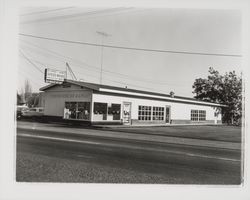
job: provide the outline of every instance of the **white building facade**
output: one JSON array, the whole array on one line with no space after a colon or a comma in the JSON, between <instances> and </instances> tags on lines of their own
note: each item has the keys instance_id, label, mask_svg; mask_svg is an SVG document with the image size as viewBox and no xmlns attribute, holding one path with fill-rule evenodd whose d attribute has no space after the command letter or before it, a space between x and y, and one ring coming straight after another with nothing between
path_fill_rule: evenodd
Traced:
<instances>
[{"instance_id":1,"label":"white building facade","mask_svg":"<svg viewBox=\"0 0 250 200\"><path fill-rule=\"evenodd\" d=\"M160 124L164 125L169 124L221 124L221 108L224 106L219 104L201 101L191 98L173 96L165 94L129 89L76 81L66 80L61 84L51 84L40 89L43 93L44 101L44 115L50 117L66 120L75 120L85 122L89 122L92 124L122 124L126 125L151 124Z\"/></svg>"}]
</instances>

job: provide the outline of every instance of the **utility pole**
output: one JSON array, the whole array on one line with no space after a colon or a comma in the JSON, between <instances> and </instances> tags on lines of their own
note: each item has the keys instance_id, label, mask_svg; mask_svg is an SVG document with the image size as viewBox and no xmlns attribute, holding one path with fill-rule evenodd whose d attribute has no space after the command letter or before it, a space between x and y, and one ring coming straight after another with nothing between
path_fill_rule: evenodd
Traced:
<instances>
[{"instance_id":1,"label":"utility pole","mask_svg":"<svg viewBox=\"0 0 250 200\"><path fill-rule=\"evenodd\" d=\"M100 79L100 84L102 84L102 79L103 65L103 43L104 37L112 36L109 34L104 32L98 31L96 31L96 33L102 36L101 43L101 64Z\"/></svg>"}]
</instances>

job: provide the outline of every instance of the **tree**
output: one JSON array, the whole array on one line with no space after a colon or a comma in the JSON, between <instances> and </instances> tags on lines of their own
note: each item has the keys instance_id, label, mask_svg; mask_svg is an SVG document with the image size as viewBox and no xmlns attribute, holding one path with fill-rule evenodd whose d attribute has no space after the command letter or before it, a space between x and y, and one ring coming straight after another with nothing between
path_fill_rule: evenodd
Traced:
<instances>
[{"instance_id":1,"label":"tree","mask_svg":"<svg viewBox=\"0 0 250 200\"><path fill-rule=\"evenodd\" d=\"M20 105L22 100L22 99L21 95L17 93L17 103L15 104Z\"/></svg>"},{"instance_id":2,"label":"tree","mask_svg":"<svg viewBox=\"0 0 250 200\"><path fill-rule=\"evenodd\" d=\"M32 94L32 88L29 81L27 79L25 80L24 91L24 96L26 103L28 99Z\"/></svg>"},{"instance_id":3,"label":"tree","mask_svg":"<svg viewBox=\"0 0 250 200\"><path fill-rule=\"evenodd\" d=\"M28 107L37 107L39 103L39 94L37 93L33 93L28 97L27 102Z\"/></svg>"},{"instance_id":4,"label":"tree","mask_svg":"<svg viewBox=\"0 0 250 200\"><path fill-rule=\"evenodd\" d=\"M202 78L196 79L192 87L193 87L195 96L196 99L208 101L223 104L228 106L222 109L222 119L224 123L238 124L241 123L242 111L242 78L236 75L235 71L227 73L224 75L220 75L219 72L210 67L208 72L210 73L206 79Z\"/></svg>"}]
</instances>

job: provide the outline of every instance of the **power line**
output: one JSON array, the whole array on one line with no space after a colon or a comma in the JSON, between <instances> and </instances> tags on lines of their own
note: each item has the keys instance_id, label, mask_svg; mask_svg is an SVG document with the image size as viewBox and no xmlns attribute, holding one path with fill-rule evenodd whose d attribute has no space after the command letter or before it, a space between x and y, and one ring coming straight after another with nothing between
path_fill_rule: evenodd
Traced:
<instances>
[{"instance_id":1,"label":"power line","mask_svg":"<svg viewBox=\"0 0 250 200\"><path fill-rule=\"evenodd\" d=\"M134 84L127 83L119 81L112 80L105 77L102 79L109 81L116 83L117 83L127 86L132 86L138 88L142 88L150 90L155 90L155 89L147 87L145 87ZM84 73L78 72L80 74L91 76L98 79L100 78L97 76ZM42 65L46 65L45 64L39 61L35 61L35 60L33 61L38 62ZM49 66L54 66L52 65L51 65ZM161 92L163 92L162 90Z\"/></svg>"},{"instance_id":2,"label":"power line","mask_svg":"<svg viewBox=\"0 0 250 200\"><path fill-rule=\"evenodd\" d=\"M168 50L152 49L142 48L132 47L116 46L112 45L108 45L93 43L83 42L79 41L67 40L55 38L46 37L38 36L27 34L19 33L19 35L29 37L40 39L48 40L53 41L67 43L85 45L99 47L103 47L117 49L121 49L139 51L153 52L164 53L180 54L193 55L210 56L214 56L233 57L241 57L241 55L237 54L225 54L207 53L196 52L184 51L174 51Z\"/></svg>"},{"instance_id":3,"label":"power line","mask_svg":"<svg viewBox=\"0 0 250 200\"><path fill-rule=\"evenodd\" d=\"M53 54L54 54L58 57L60 56L61 58L57 58L53 56L53 58L54 58L59 61L63 63L64 65L69 59L73 61L73 63L79 63L79 65L74 65L74 66L79 68L83 70L86 70L91 72L95 71L93 72L97 72L99 73L100 68L96 68L96 70L90 67L87 67L90 69L86 69L82 67L82 64L85 65L87 64L83 63L82 63L80 67L80 63L82 62L69 57L61 55L61 54L56 55L56 54L56 52L48 50L44 49L46 48L40 48L47 51L46 52L46 53L51 52ZM44 67L47 66L56 67L57 69L57 67L61 68L61 67L54 65L53 65L49 63L45 63L44 61L42 62L32 58L31 60L37 63L38 63ZM47 56L42 53L42 55L46 57ZM50 56L52 55L50 54L46 54ZM31 51L34 52L34 51L35 50Z\"/></svg>"},{"instance_id":4,"label":"power line","mask_svg":"<svg viewBox=\"0 0 250 200\"><path fill-rule=\"evenodd\" d=\"M46 48L44 48L38 45L36 45L32 43L25 41L21 40L26 43L27 43L27 44L37 48L40 50L42 50L49 55L53 54L57 56L58 57L59 57L61 58L56 60L58 60L64 63L65 63L65 60L69 59L75 63L82 64L80 65L85 65L86 67L92 69L90 70L96 69L97 72L101 71L100 70L100 68L96 66L88 64L84 62L74 58L67 56L63 55L59 53ZM52 54L48 54L49 51ZM54 56L53 58L55 58ZM79 67L78 65L77 67Z\"/></svg>"},{"instance_id":5,"label":"power line","mask_svg":"<svg viewBox=\"0 0 250 200\"><path fill-rule=\"evenodd\" d=\"M132 86L134 87L147 89L151 90L155 90L156 89L141 86L133 84L121 82L119 81L115 81L110 79L104 78L106 80L117 83L127 86ZM20 52L27 61L30 61L28 62L32 64L32 66L33 66L43 74L43 71L39 70L41 69L36 66L38 65L36 65L26 56L25 56L23 52L19 49ZM89 75L95 77L97 76ZM41 62L40 62L41 64L43 63Z\"/></svg>"},{"instance_id":6,"label":"power line","mask_svg":"<svg viewBox=\"0 0 250 200\"><path fill-rule=\"evenodd\" d=\"M36 12L32 12L19 15L21 16L24 16L33 15L46 13L58 11L69 9L74 8L75 7L63 7L65 8L60 8L48 10L40 11Z\"/></svg>"},{"instance_id":7,"label":"power line","mask_svg":"<svg viewBox=\"0 0 250 200\"><path fill-rule=\"evenodd\" d=\"M147 87L145 87L134 84L127 83L113 80L109 79L105 77L102 79L106 80L116 83L123 84L121 85L133 86L138 88L142 88L151 90L155 90L155 89ZM85 76L84 77L83 79L85 80L86 76L85 78L86 75L87 77L90 76L96 78L98 81L99 79L100 78L96 75L89 74L85 72L80 72L76 70L77 74L81 74ZM33 59L32 60L39 63L44 66L45 64L46 63L44 63ZM46 64L47 65L54 67L56 66L50 64ZM157 90L160 92L164 92L166 91ZM182 86L185 87L187 86Z\"/></svg>"},{"instance_id":8,"label":"power line","mask_svg":"<svg viewBox=\"0 0 250 200\"><path fill-rule=\"evenodd\" d=\"M21 24L25 24L41 22L48 21L50 22L54 20L61 20L66 18L67 19L71 18L82 17L89 16L97 14L105 14L107 13L121 11L131 9L130 7L128 8L119 7L117 8L112 8L100 10L96 10L82 13L70 14L51 17L41 19L33 20L26 21L21 23Z\"/></svg>"},{"instance_id":9,"label":"power line","mask_svg":"<svg viewBox=\"0 0 250 200\"><path fill-rule=\"evenodd\" d=\"M22 52L19 48L19 51L24 58L33 66L40 72L43 74L43 71L35 64Z\"/></svg>"},{"instance_id":10,"label":"power line","mask_svg":"<svg viewBox=\"0 0 250 200\"><path fill-rule=\"evenodd\" d=\"M93 65L90 65L86 63L70 57L66 56L63 55L45 48L43 48L39 46L26 41L22 41L24 42L39 49L39 50L43 50L47 52L45 53L51 52L51 54L54 54L59 57L63 57L63 61L62 59L56 59L59 60L61 62L66 63L65 58L73 61L73 63L77 63L81 64L81 65L72 65L74 66L82 69L84 67L90 68L88 69L84 69L85 70L99 72L100 70L101 69ZM116 72L114 72L104 69L103 72L120 76L126 79L148 83L156 84L161 85L175 86L180 87L185 87L185 86L169 83L161 82L157 82L150 79L142 78L137 77L124 74ZM34 61L40 64L45 65L44 61L42 64L41 62L34 59L31 59ZM55 65L52 65L47 63L45 64L51 66L55 67ZM86 66L82 66L82 63L84 65ZM48 55L50 55L49 53Z\"/></svg>"},{"instance_id":11,"label":"power line","mask_svg":"<svg viewBox=\"0 0 250 200\"><path fill-rule=\"evenodd\" d=\"M124 85L133 86L138 88L142 88L147 89L154 90L156 89L141 86L133 84L122 82L109 79L105 77L102 78L105 80L110 81L116 83L118 83ZM77 71L78 74L81 74L87 76L85 75L90 76L96 78L98 81L99 77L96 75L87 74L84 72L85 73ZM43 65L45 64L39 61L35 61L35 60L33 61L38 62L42 65ZM55 67L56 66L52 65L48 64L51 66Z\"/></svg>"},{"instance_id":12,"label":"power line","mask_svg":"<svg viewBox=\"0 0 250 200\"><path fill-rule=\"evenodd\" d=\"M21 69L22 66L20 66L20 70L19 68L18 73L20 72L24 73L37 80L40 79L38 80L43 80L43 78L40 74L39 72L39 74L37 73L33 74L35 73L31 73L33 72L28 68L25 68L25 67Z\"/></svg>"},{"instance_id":13,"label":"power line","mask_svg":"<svg viewBox=\"0 0 250 200\"><path fill-rule=\"evenodd\" d=\"M23 71L19 71L19 75L23 76L23 78L30 80L30 81L39 87L43 86L42 85L42 83L39 83L33 80L34 79L30 79L30 77L26 76L28 75L23 72ZM21 73L20 74L20 72L21 72Z\"/></svg>"},{"instance_id":14,"label":"power line","mask_svg":"<svg viewBox=\"0 0 250 200\"><path fill-rule=\"evenodd\" d=\"M118 12L117 11L113 12L101 13L93 13L92 15L88 15L85 13L81 15L77 16L74 16L62 15L59 17L55 19L48 18L44 19L29 21L25 21L20 23L21 24L28 25L32 23L40 23L40 22L44 24L49 24L57 22L60 20L64 20L65 23L65 20L72 20L72 17L74 21L81 21L83 20L96 18L103 17L111 17L115 15L115 16L120 15L131 13L145 12L146 11L153 10L153 8L151 8L136 10L131 8L130 10L122 10Z\"/></svg>"}]
</instances>

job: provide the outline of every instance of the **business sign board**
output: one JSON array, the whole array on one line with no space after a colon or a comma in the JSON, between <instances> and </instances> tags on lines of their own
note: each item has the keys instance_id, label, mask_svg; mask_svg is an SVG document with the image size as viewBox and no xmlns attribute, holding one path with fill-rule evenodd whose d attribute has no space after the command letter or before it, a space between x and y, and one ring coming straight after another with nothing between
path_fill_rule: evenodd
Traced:
<instances>
[{"instance_id":1,"label":"business sign board","mask_svg":"<svg viewBox=\"0 0 250 200\"><path fill-rule=\"evenodd\" d=\"M46 83L62 83L66 77L66 73L67 72L58 70L47 68L45 70L44 79Z\"/></svg>"}]
</instances>

